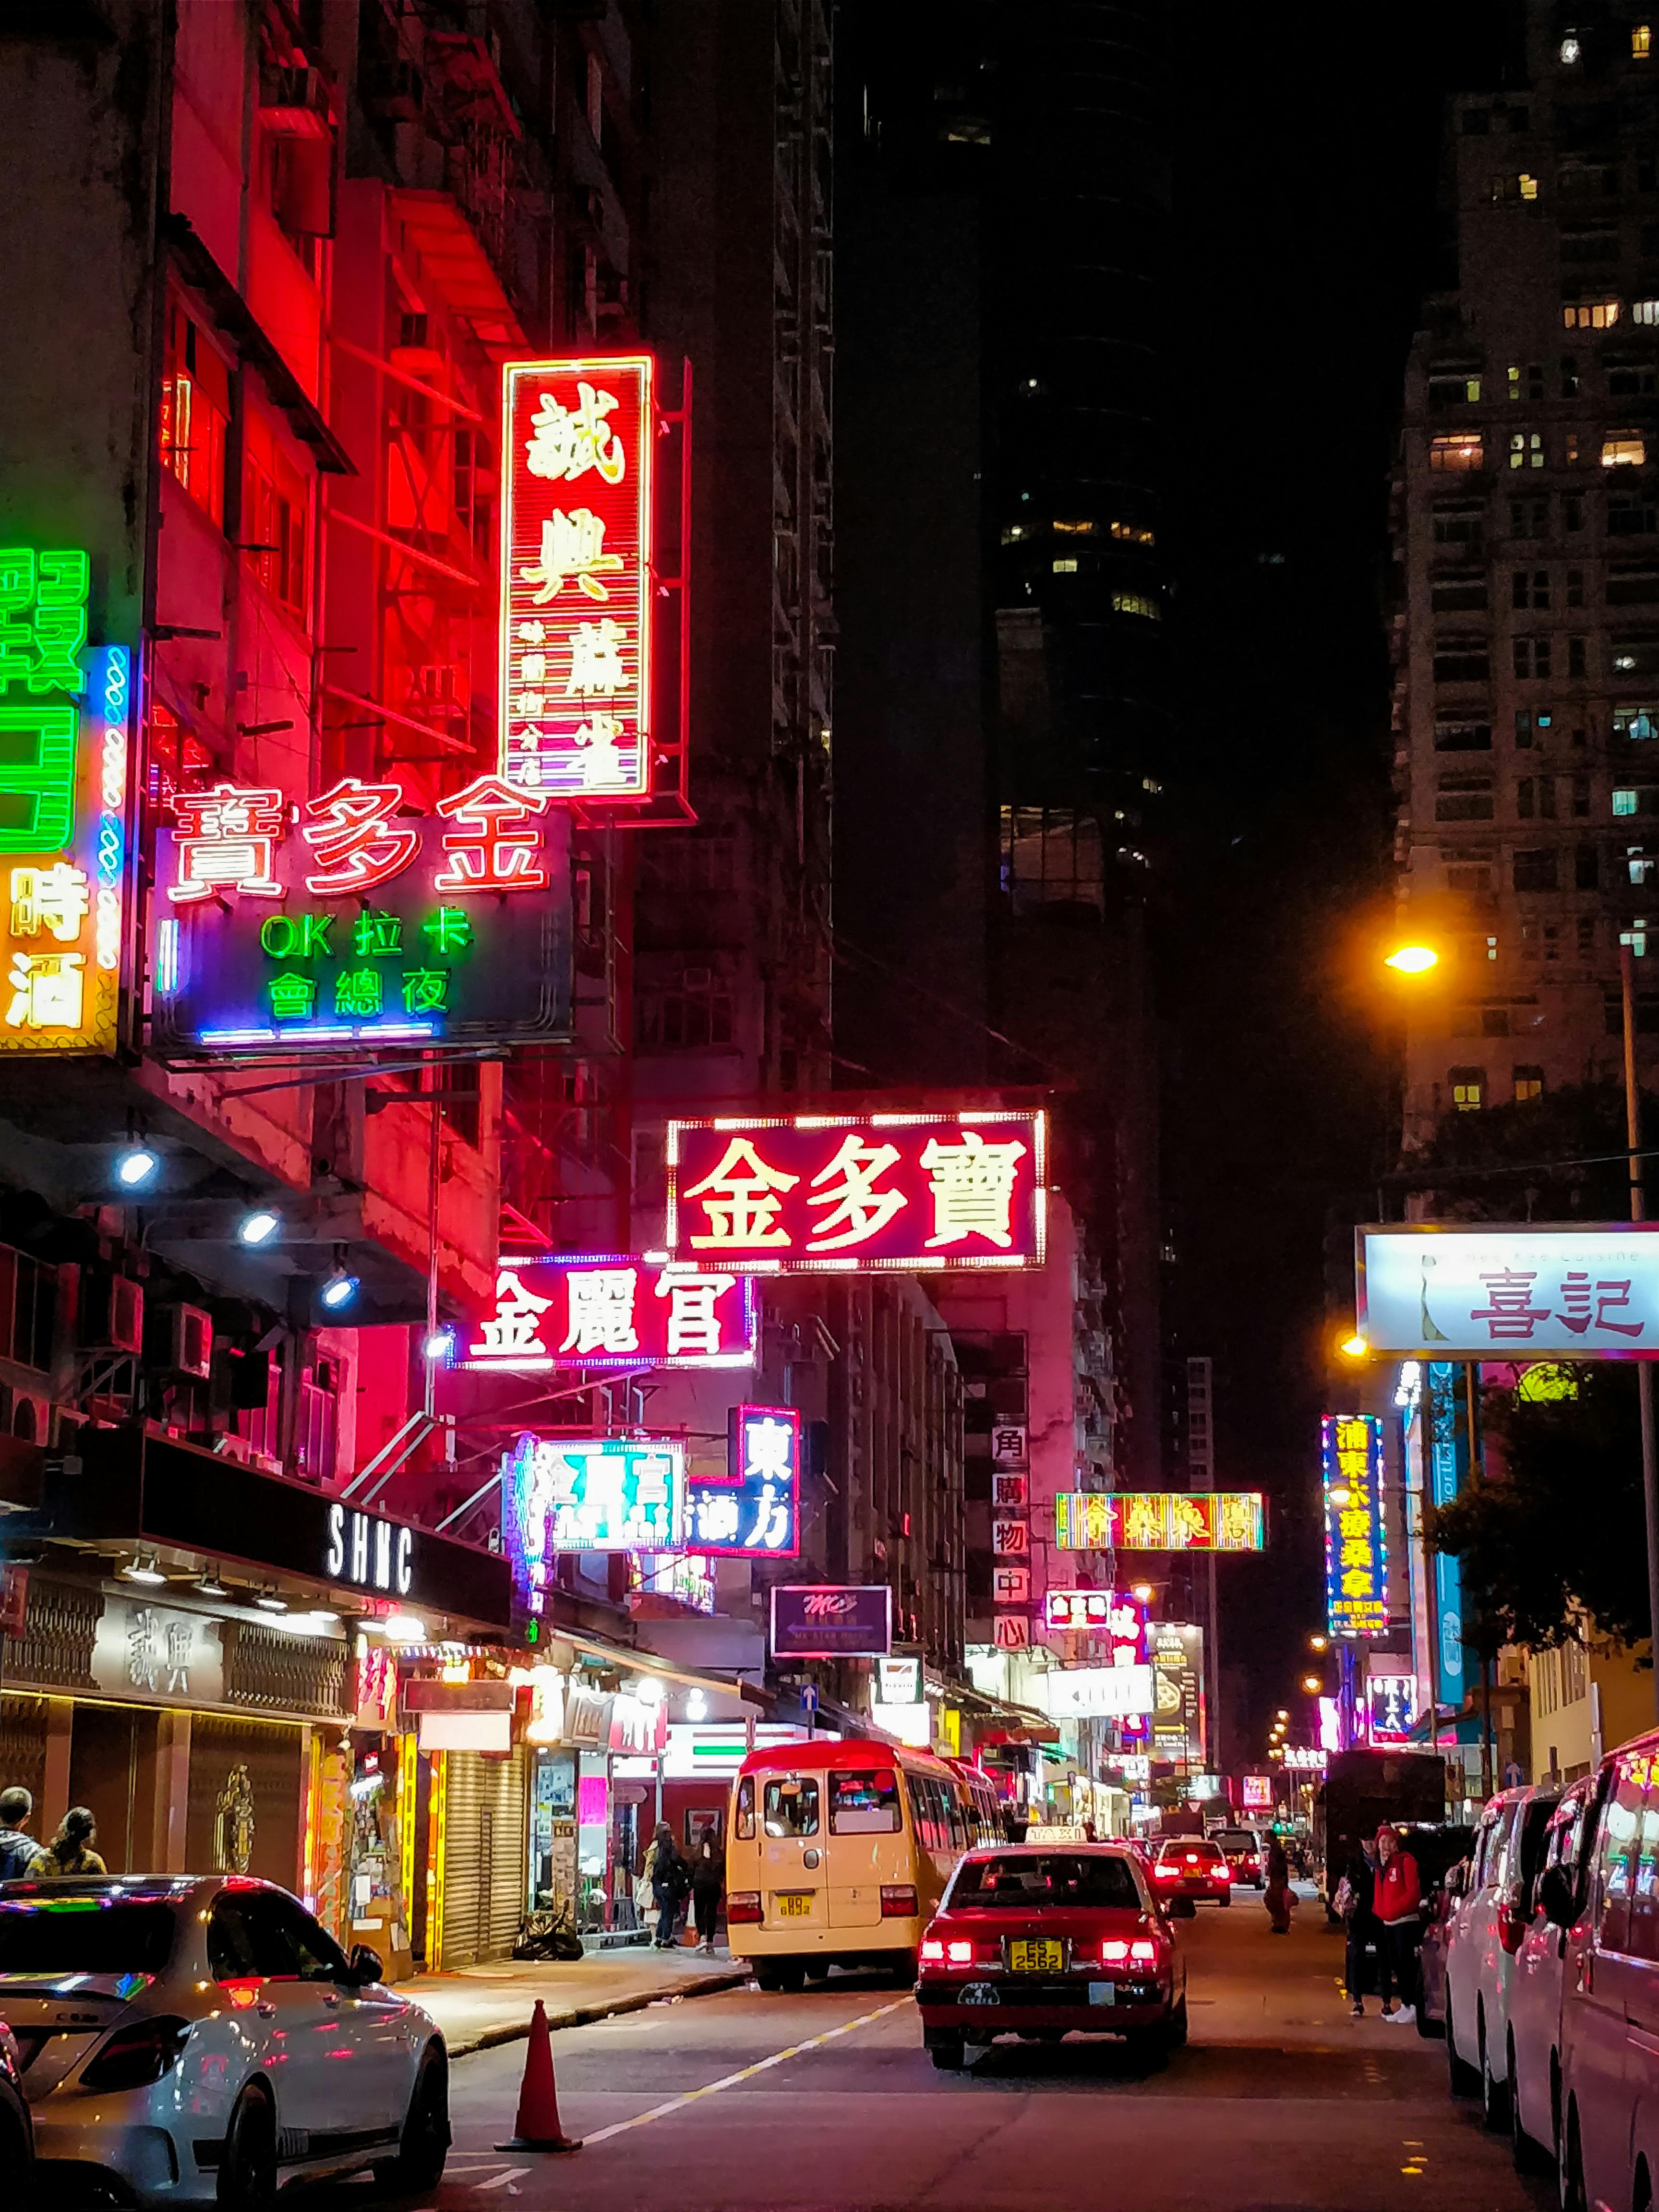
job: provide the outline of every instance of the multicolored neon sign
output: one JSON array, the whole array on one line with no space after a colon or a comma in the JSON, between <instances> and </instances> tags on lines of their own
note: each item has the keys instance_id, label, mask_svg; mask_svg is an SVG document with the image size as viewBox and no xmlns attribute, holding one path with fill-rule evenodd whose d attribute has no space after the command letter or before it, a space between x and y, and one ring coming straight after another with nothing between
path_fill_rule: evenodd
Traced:
<instances>
[{"instance_id":1,"label":"multicolored neon sign","mask_svg":"<svg viewBox=\"0 0 1659 2212\"><path fill-rule=\"evenodd\" d=\"M1366 1637L1385 1632L1389 1623L1386 1533L1382 1506L1383 1451L1382 1423L1379 1417L1352 1414L1322 1417L1322 1426L1327 1608L1329 1632L1344 1637Z\"/></svg>"},{"instance_id":2,"label":"multicolored neon sign","mask_svg":"<svg viewBox=\"0 0 1659 2212\"><path fill-rule=\"evenodd\" d=\"M793 1558L799 1557L802 1420L796 1408L744 1404L729 1409L728 1460L725 1478L693 1480L688 1488L686 1543L689 1551L724 1557Z\"/></svg>"},{"instance_id":3,"label":"multicolored neon sign","mask_svg":"<svg viewBox=\"0 0 1659 2212\"><path fill-rule=\"evenodd\" d=\"M541 795L512 789L495 775L483 775L424 815L412 811L399 781L368 784L350 776L296 806L278 790L228 784L173 795L175 827L157 832L153 1016L157 1039L185 1048L253 1050L382 1042L491 1041L558 1036L569 1027L571 979L567 821Z\"/></svg>"},{"instance_id":4,"label":"multicolored neon sign","mask_svg":"<svg viewBox=\"0 0 1659 2212\"><path fill-rule=\"evenodd\" d=\"M1045 1242L1046 1117L1039 1111L992 1109L956 1113L737 1118L668 1122L666 1243L677 1257L756 1273L803 1273L1024 1268L1042 1265Z\"/></svg>"},{"instance_id":5,"label":"multicolored neon sign","mask_svg":"<svg viewBox=\"0 0 1659 2212\"><path fill-rule=\"evenodd\" d=\"M503 1257L498 1261L495 1305L459 1365L533 1372L561 1368L742 1368L754 1365L757 1340L757 1299L752 1279L733 1273L619 1255L567 1254Z\"/></svg>"},{"instance_id":6,"label":"multicolored neon sign","mask_svg":"<svg viewBox=\"0 0 1659 2212\"><path fill-rule=\"evenodd\" d=\"M652 475L656 426L653 356L635 355L507 363L504 369L500 700L501 774L513 786L569 801L640 800L651 795Z\"/></svg>"},{"instance_id":7,"label":"multicolored neon sign","mask_svg":"<svg viewBox=\"0 0 1659 2212\"><path fill-rule=\"evenodd\" d=\"M126 902L131 664L125 647L87 647L91 561L84 550L0 549L0 1051L35 1054L110 1053L117 1045Z\"/></svg>"},{"instance_id":8,"label":"multicolored neon sign","mask_svg":"<svg viewBox=\"0 0 1659 2212\"><path fill-rule=\"evenodd\" d=\"M1045 1630L1060 1632L1091 1632L1110 1639L1114 1665L1139 1664L1146 1658L1147 1611L1144 1604L1134 1599L1107 1589L1049 1588L1043 1597Z\"/></svg>"},{"instance_id":9,"label":"multicolored neon sign","mask_svg":"<svg viewBox=\"0 0 1659 2212\"><path fill-rule=\"evenodd\" d=\"M684 1549L684 1456L683 1445L675 1440L543 1436L524 1432L503 1460L508 1501L505 1536L520 1595L535 1612L550 1583L550 1562L560 1553L583 1552L662 1552Z\"/></svg>"},{"instance_id":10,"label":"multicolored neon sign","mask_svg":"<svg viewBox=\"0 0 1659 2212\"><path fill-rule=\"evenodd\" d=\"M1056 1497L1055 1544L1060 1549L1094 1551L1259 1551L1266 1542L1263 1494L1169 1492L1140 1493L1064 1492Z\"/></svg>"}]
</instances>

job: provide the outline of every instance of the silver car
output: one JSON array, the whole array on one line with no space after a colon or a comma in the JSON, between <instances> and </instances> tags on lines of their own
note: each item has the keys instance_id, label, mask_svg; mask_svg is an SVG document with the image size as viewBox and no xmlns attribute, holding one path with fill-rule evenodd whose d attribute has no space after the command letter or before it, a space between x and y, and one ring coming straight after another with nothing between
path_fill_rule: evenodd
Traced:
<instances>
[{"instance_id":1,"label":"silver car","mask_svg":"<svg viewBox=\"0 0 1659 2212\"><path fill-rule=\"evenodd\" d=\"M261 2212L287 2180L373 2168L379 2181L400 2191L430 2190L442 2175L449 2140L447 2051L429 2015L381 1983L379 1957L361 1947L349 1958L290 1894L252 1878L135 1876L31 1881L0 1887L0 2009L18 2044L44 2194L56 2179L126 2203L231 2206Z\"/></svg>"}]
</instances>

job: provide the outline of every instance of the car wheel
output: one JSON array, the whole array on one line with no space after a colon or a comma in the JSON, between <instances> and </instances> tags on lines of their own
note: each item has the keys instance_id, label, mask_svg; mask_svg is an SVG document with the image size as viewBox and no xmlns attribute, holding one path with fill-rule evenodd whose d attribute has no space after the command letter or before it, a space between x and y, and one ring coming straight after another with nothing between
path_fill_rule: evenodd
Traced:
<instances>
[{"instance_id":1,"label":"car wheel","mask_svg":"<svg viewBox=\"0 0 1659 2212\"><path fill-rule=\"evenodd\" d=\"M826 1981L830 1971L829 1961L812 1960L805 1965L805 1971L807 1978L816 1983Z\"/></svg>"},{"instance_id":2,"label":"car wheel","mask_svg":"<svg viewBox=\"0 0 1659 2212\"><path fill-rule=\"evenodd\" d=\"M1166 2032L1166 2042L1171 2050L1185 2046L1188 2039L1188 2022L1187 2002L1184 1994L1172 2011Z\"/></svg>"},{"instance_id":3,"label":"car wheel","mask_svg":"<svg viewBox=\"0 0 1659 2212\"><path fill-rule=\"evenodd\" d=\"M376 2163L372 2169L377 2185L396 2193L426 2191L436 2187L442 2177L452 2138L448 2114L447 2067L441 2057L434 2053L423 2059L415 2081L397 2157Z\"/></svg>"},{"instance_id":4,"label":"car wheel","mask_svg":"<svg viewBox=\"0 0 1659 2212\"><path fill-rule=\"evenodd\" d=\"M801 1960L786 1960L777 1962L775 1987L785 1993L797 1993L803 1988L805 1977L805 1963Z\"/></svg>"},{"instance_id":5,"label":"car wheel","mask_svg":"<svg viewBox=\"0 0 1659 2212\"><path fill-rule=\"evenodd\" d=\"M939 2070L962 2070L965 2057L965 2042L963 2037L945 2037L931 2041L928 2047L934 2068Z\"/></svg>"},{"instance_id":6,"label":"car wheel","mask_svg":"<svg viewBox=\"0 0 1659 2212\"><path fill-rule=\"evenodd\" d=\"M1450 1992L1448 1986L1445 2007L1445 2033L1448 2057L1448 2082L1449 2094L1455 2097L1472 2095L1480 2085L1480 2076L1475 2069L1459 2057L1456 2045L1455 2023Z\"/></svg>"},{"instance_id":7,"label":"car wheel","mask_svg":"<svg viewBox=\"0 0 1659 2212\"><path fill-rule=\"evenodd\" d=\"M1445 2030L1443 2022L1435 2021L1428 2014L1425 1995L1421 1991L1415 2010L1415 2024L1417 2035L1423 2039L1432 2039L1444 2035Z\"/></svg>"},{"instance_id":8,"label":"car wheel","mask_svg":"<svg viewBox=\"0 0 1659 2212\"><path fill-rule=\"evenodd\" d=\"M775 1993L783 1987L779 1963L773 1960L757 1960L753 1963L753 1976L757 1986L763 1992Z\"/></svg>"},{"instance_id":9,"label":"car wheel","mask_svg":"<svg viewBox=\"0 0 1659 2212\"><path fill-rule=\"evenodd\" d=\"M1512 2161L1516 2171L1522 2175L1534 2174L1547 2171L1549 2161L1543 2149L1523 2129L1517 2084L1518 2078L1513 2035L1510 2035L1507 2045L1507 2067L1510 2087L1509 2116Z\"/></svg>"},{"instance_id":10,"label":"car wheel","mask_svg":"<svg viewBox=\"0 0 1659 2212\"><path fill-rule=\"evenodd\" d=\"M1479 2041L1480 2059L1479 2069L1482 2124L1488 2132L1501 2133L1508 2127L1509 2085L1498 2082L1492 2072L1491 2056L1482 2012L1480 2023Z\"/></svg>"},{"instance_id":11,"label":"car wheel","mask_svg":"<svg viewBox=\"0 0 1659 2212\"><path fill-rule=\"evenodd\" d=\"M1586 2212L1586 2206L1578 2117L1575 2100L1568 2106L1558 2154L1558 2194L1561 2212Z\"/></svg>"},{"instance_id":12,"label":"car wheel","mask_svg":"<svg viewBox=\"0 0 1659 2212\"><path fill-rule=\"evenodd\" d=\"M277 2134L274 2101L267 2087L254 2081L244 2088L234 2108L228 2128L217 2179L217 2202L222 2212L272 2212L277 2195Z\"/></svg>"}]
</instances>

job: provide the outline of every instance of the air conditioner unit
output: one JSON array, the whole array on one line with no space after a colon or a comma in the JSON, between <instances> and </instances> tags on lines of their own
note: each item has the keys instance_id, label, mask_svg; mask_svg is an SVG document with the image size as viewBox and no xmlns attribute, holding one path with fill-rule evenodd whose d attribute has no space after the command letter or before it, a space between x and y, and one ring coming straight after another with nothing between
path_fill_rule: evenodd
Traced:
<instances>
[{"instance_id":1,"label":"air conditioner unit","mask_svg":"<svg viewBox=\"0 0 1659 2212\"><path fill-rule=\"evenodd\" d=\"M112 1279L110 1289L108 1343L115 1350L141 1354L143 1347L143 1291L140 1285L118 1275Z\"/></svg>"},{"instance_id":2,"label":"air conditioner unit","mask_svg":"<svg viewBox=\"0 0 1659 2212\"><path fill-rule=\"evenodd\" d=\"M213 1335L212 1320L205 1311L184 1304L172 1309L170 1365L175 1371L205 1379L210 1370Z\"/></svg>"},{"instance_id":3,"label":"air conditioner unit","mask_svg":"<svg viewBox=\"0 0 1659 2212\"><path fill-rule=\"evenodd\" d=\"M279 66L261 70L259 89L260 121L267 131L278 136L321 137L328 131L330 102L326 80L319 70L303 66Z\"/></svg>"}]
</instances>

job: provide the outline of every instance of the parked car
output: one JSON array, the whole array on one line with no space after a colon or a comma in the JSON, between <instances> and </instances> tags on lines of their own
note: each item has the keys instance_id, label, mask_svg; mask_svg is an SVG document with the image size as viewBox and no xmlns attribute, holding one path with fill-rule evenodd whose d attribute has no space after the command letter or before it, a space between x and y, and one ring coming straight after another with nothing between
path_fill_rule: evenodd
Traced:
<instances>
[{"instance_id":1,"label":"parked car","mask_svg":"<svg viewBox=\"0 0 1659 2212\"><path fill-rule=\"evenodd\" d=\"M1448 1881L1449 1901L1437 1926L1443 1942L1441 2011L1446 2039L1449 2086L1454 2094L1479 2092L1486 2125L1495 2131L1509 2125L1510 2008L1516 1958L1533 1915L1535 1881L1542 1864L1548 1823L1560 1799L1558 1789L1540 1784L1501 1791L1483 1808L1462 1880Z\"/></svg>"},{"instance_id":2,"label":"parked car","mask_svg":"<svg viewBox=\"0 0 1659 2212\"><path fill-rule=\"evenodd\" d=\"M1153 2057L1186 2042L1186 1971L1178 1944L1138 1855L1116 1844L1058 1846L1023 1846L970 1850L957 1864L938 1912L922 1935L917 1997L926 2046L940 2069L961 2069L969 2045L988 2044L1001 2033L1057 2042L1071 2029L1121 2036Z\"/></svg>"},{"instance_id":3,"label":"parked car","mask_svg":"<svg viewBox=\"0 0 1659 2212\"><path fill-rule=\"evenodd\" d=\"M1510 2136L1515 2164L1520 2172L1545 2171L1558 2155L1563 1969L1565 1940L1564 1930L1548 1917L1541 1905L1543 1879L1553 1869L1558 1869L1576 1894L1579 1882L1587 1811L1595 1791L1594 1779L1587 1776L1566 1789L1548 1820L1533 1900L1534 1912L1517 1953L1510 2004L1510 2049L1505 2057L1510 2090Z\"/></svg>"},{"instance_id":4,"label":"parked car","mask_svg":"<svg viewBox=\"0 0 1659 2212\"><path fill-rule=\"evenodd\" d=\"M1227 1858L1220 1845L1200 1836L1184 1836L1163 1838L1151 1867L1155 1892L1165 1904L1186 1900L1189 1909L1200 1900L1213 1901L1224 1906L1230 1905L1232 1875Z\"/></svg>"},{"instance_id":5,"label":"parked car","mask_svg":"<svg viewBox=\"0 0 1659 2212\"><path fill-rule=\"evenodd\" d=\"M26 2204L31 2199L27 2179L34 2169L34 2145L31 2115L22 2085L21 2057L17 2044L5 2021L0 2019L0 2174L22 2178L19 2194Z\"/></svg>"},{"instance_id":6,"label":"parked car","mask_svg":"<svg viewBox=\"0 0 1659 2212\"><path fill-rule=\"evenodd\" d=\"M288 2179L347 2174L369 2166L384 2186L410 2192L436 2187L449 2146L447 2052L428 2014L382 1984L380 1960L361 1946L349 1958L290 1894L248 1877L30 1880L0 1889L0 1975L45 2185L60 2162L114 2203L263 2205Z\"/></svg>"},{"instance_id":7,"label":"parked car","mask_svg":"<svg viewBox=\"0 0 1659 2212\"><path fill-rule=\"evenodd\" d=\"M1261 1838L1251 1830L1237 1827L1222 1827L1214 1831L1210 1839L1220 1847L1226 1856L1233 1881L1239 1883L1251 1883L1259 1888L1266 1887Z\"/></svg>"}]
</instances>

